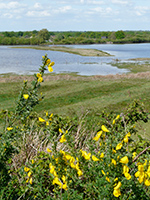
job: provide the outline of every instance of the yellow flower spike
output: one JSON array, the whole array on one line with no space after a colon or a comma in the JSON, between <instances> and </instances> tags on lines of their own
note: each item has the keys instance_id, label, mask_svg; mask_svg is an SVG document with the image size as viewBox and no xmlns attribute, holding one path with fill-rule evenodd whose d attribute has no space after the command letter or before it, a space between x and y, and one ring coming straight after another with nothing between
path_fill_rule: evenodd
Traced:
<instances>
[{"instance_id":1,"label":"yellow flower spike","mask_svg":"<svg viewBox=\"0 0 150 200\"><path fill-rule=\"evenodd\" d=\"M116 153L116 150L112 149L112 152L115 153Z\"/></svg>"},{"instance_id":2,"label":"yellow flower spike","mask_svg":"<svg viewBox=\"0 0 150 200\"><path fill-rule=\"evenodd\" d=\"M114 125L115 124L115 120L114 119L112 124Z\"/></svg>"},{"instance_id":3,"label":"yellow flower spike","mask_svg":"<svg viewBox=\"0 0 150 200\"><path fill-rule=\"evenodd\" d=\"M116 160L112 159L112 165L113 163L116 167Z\"/></svg>"},{"instance_id":4,"label":"yellow flower spike","mask_svg":"<svg viewBox=\"0 0 150 200\"><path fill-rule=\"evenodd\" d=\"M24 167L24 171L27 172L31 169L27 167Z\"/></svg>"},{"instance_id":5,"label":"yellow flower spike","mask_svg":"<svg viewBox=\"0 0 150 200\"><path fill-rule=\"evenodd\" d=\"M42 118L40 117L38 118L40 122L44 122L46 121Z\"/></svg>"},{"instance_id":6,"label":"yellow flower spike","mask_svg":"<svg viewBox=\"0 0 150 200\"><path fill-rule=\"evenodd\" d=\"M127 156L124 156L124 157L120 159L120 162L124 164L127 164L129 161Z\"/></svg>"},{"instance_id":7,"label":"yellow flower spike","mask_svg":"<svg viewBox=\"0 0 150 200\"><path fill-rule=\"evenodd\" d=\"M34 160L32 159L31 163L34 164Z\"/></svg>"},{"instance_id":8,"label":"yellow flower spike","mask_svg":"<svg viewBox=\"0 0 150 200\"><path fill-rule=\"evenodd\" d=\"M10 131L14 128L12 127L7 127L7 130Z\"/></svg>"},{"instance_id":9,"label":"yellow flower spike","mask_svg":"<svg viewBox=\"0 0 150 200\"><path fill-rule=\"evenodd\" d=\"M120 150L122 148L123 144L121 143L119 143L118 145L117 143L116 150Z\"/></svg>"},{"instance_id":10,"label":"yellow flower spike","mask_svg":"<svg viewBox=\"0 0 150 200\"><path fill-rule=\"evenodd\" d=\"M67 141L65 137L65 135L62 135L59 141L61 143L66 142Z\"/></svg>"},{"instance_id":11,"label":"yellow flower spike","mask_svg":"<svg viewBox=\"0 0 150 200\"><path fill-rule=\"evenodd\" d=\"M92 155L92 160L95 161L99 161L99 160L96 156Z\"/></svg>"},{"instance_id":12,"label":"yellow flower spike","mask_svg":"<svg viewBox=\"0 0 150 200\"><path fill-rule=\"evenodd\" d=\"M48 147L47 150L47 152L51 153L52 151L52 149L51 151Z\"/></svg>"},{"instance_id":13,"label":"yellow flower spike","mask_svg":"<svg viewBox=\"0 0 150 200\"><path fill-rule=\"evenodd\" d=\"M24 99L26 99L26 101L29 97L29 95L27 94L23 94Z\"/></svg>"},{"instance_id":14,"label":"yellow flower spike","mask_svg":"<svg viewBox=\"0 0 150 200\"><path fill-rule=\"evenodd\" d=\"M62 179L64 183L66 182L66 178L63 174Z\"/></svg>"},{"instance_id":15,"label":"yellow flower spike","mask_svg":"<svg viewBox=\"0 0 150 200\"><path fill-rule=\"evenodd\" d=\"M103 125L102 124L101 129L105 132L109 132L109 130Z\"/></svg>"}]
</instances>

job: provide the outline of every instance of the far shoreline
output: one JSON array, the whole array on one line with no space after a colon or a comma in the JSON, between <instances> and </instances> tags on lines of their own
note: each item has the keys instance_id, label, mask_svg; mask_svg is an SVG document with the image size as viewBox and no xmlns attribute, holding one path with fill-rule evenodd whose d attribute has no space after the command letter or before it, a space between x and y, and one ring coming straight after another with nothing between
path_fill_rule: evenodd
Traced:
<instances>
[{"instance_id":1,"label":"far shoreline","mask_svg":"<svg viewBox=\"0 0 150 200\"><path fill-rule=\"evenodd\" d=\"M55 45L52 45L54 46L13 46L13 47L11 46L10 48L24 48L29 49L42 50L57 51L69 53L76 54L82 56L92 56L97 57L95 56L99 57L108 56L114 56L106 52L100 50L94 49L78 48L67 47L62 45L63 46L57 45L59 46Z\"/></svg>"}]
</instances>

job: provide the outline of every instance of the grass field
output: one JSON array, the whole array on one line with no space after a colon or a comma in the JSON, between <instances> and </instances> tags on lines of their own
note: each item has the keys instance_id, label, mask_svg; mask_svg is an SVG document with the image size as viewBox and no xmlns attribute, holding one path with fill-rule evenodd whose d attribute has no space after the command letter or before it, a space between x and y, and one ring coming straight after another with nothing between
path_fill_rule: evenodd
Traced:
<instances>
[{"instance_id":1,"label":"grass field","mask_svg":"<svg viewBox=\"0 0 150 200\"><path fill-rule=\"evenodd\" d=\"M127 105L135 99L139 99L142 103L143 102L147 110L150 111L150 74L148 71L148 67L146 68L143 64L143 73L141 68L140 68L134 64L130 65L130 69L134 67L134 73L130 73L126 75L122 75L94 76L89 77L79 76L71 74L47 75L45 76L45 80L40 89L40 90L45 96L44 100L34 109L39 113L42 113L46 110L52 113L63 115L67 115L71 117L77 117L88 112L87 120L92 124L93 121L98 120L98 116L103 110L108 111L112 111L119 114L125 110ZM1 77L0 88L1 88L0 99L0 107L3 109L8 109L13 110L20 90L23 84L23 80L29 79L29 84L32 80L32 76L18 76L9 75ZM148 132L150 125L148 123L141 128L142 132L147 138L150 134Z\"/></svg>"}]
</instances>

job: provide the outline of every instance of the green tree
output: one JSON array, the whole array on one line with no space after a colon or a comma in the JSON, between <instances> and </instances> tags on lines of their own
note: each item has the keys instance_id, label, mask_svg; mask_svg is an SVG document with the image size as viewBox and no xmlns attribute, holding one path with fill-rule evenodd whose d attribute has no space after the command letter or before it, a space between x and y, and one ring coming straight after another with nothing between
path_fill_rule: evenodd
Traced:
<instances>
[{"instance_id":1,"label":"green tree","mask_svg":"<svg viewBox=\"0 0 150 200\"><path fill-rule=\"evenodd\" d=\"M43 29L38 32L39 37L43 39L44 41L49 39L50 37L49 31L47 29Z\"/></svg>"},{"instance_id":2,"label":"green tree","mask_svg":"<svg viewBox=\"0 0 150 200\"><path fill-rule=\"evenodd\" d=\"M125 34L124 31L120 30L115 33L116 39L121 39L125 38Z\"/></svg>"}]
</instances>

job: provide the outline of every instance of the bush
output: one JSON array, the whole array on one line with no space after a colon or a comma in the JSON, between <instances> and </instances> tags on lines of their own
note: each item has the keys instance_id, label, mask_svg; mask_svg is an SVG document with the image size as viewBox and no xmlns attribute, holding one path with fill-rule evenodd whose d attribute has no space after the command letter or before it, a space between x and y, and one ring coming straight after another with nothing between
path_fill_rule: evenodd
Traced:
<instances>
[{"instance_id":1,"label":"bush","mask_svg":"<svg viewBox=\"0 0 150 200\"><path fill-rule=\"evenodd\" d=\"M88 127L83 119L77 120L59 116L52 113L45 112L44 117L34 111L34 107L43 99L43 95L37 92L43 81L44 72L47 68L51 72L53 71L52 66L55 64L45 55L42 59L42 64L39 70L39 73L35 74L35 79L29 87L27 81L25 81L19 96L14 113L2 110L1 115L5 123L4 129L0 135L0 193L1 199L7 199L11 200L20 199L78 199L132 199L149 199L150 193L150 156L149 152L150 146L150 141L145 141L142 137L137 134L136 124L141 120L147 122L149 113L145 112L143 104L136 100L130 104L125 113L121 113L120 115L103 113L100 116L102 123L96 131L91 130L90 134L86 127ZM135 140L135 136L139 138Z\"/></svg>"}]
</instances>

